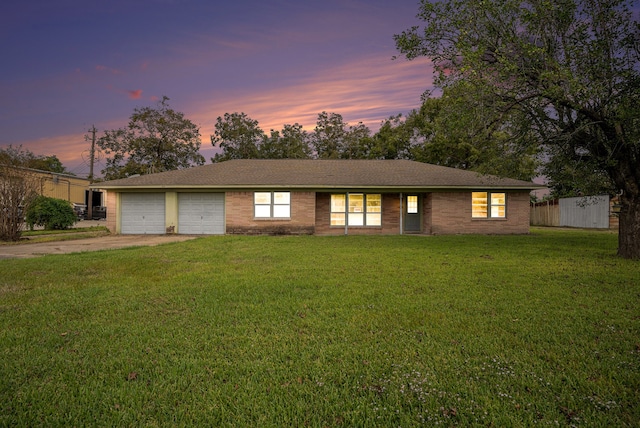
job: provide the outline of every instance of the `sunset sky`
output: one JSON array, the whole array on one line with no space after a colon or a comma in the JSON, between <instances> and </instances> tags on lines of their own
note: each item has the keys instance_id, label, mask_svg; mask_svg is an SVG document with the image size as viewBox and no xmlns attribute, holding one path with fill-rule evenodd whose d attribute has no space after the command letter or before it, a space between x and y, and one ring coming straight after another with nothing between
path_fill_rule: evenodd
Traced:
<instances>
[{"instance_id":1,"label":"sunset sky","mask_svg":"<svg viewBox=\"0 0 640 428\"><path fill-rule=\"evenodd\" d=\"M210 141L216 118L226 113L245 112L266 132L297 122L312 132L319 112L340 113L349 124L366 123L374 132L384 118L419 107L421 93L431 87L432 75L428 60L390 59L397 54L392 36L417 23L418 0L248 0L226 1L188 0L112 0L101 2L69 0L30 0L3 5L0 15L0 50L3 60L0 69L0 147L21 145L38 155L56 155L72 173L88 175L87 157L89 145L83 138L94 124L100 135L106 130L124 127L135 107L153 106L164 94L170 98L170 106L198 125L202 135L202 152L208 162L214 151Z\"/></svg>"}]
</instances>

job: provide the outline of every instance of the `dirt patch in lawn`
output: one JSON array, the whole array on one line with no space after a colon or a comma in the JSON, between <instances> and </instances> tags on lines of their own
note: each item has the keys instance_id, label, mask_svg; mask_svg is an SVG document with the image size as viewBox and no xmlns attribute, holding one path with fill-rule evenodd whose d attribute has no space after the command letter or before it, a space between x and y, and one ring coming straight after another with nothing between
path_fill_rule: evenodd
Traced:
<instances>
[{"instance_id":1,"label":"dirt patch in lawn","mask_svg":"<svg viewBox=\"0 0 640 428\"><path fill-rule=\"evenodd\" d=\"M91 238L59 241L26 243L15 245L4 245L0 246L0 259L13 258L23 258L36 257L51 254L63 254L88 251L93 251L122 248L134 246L151 246L174 242L180 242L197 238L199 236L189 235L110 235L106 236L96 237Z\"/></svg>"}]
</instances>

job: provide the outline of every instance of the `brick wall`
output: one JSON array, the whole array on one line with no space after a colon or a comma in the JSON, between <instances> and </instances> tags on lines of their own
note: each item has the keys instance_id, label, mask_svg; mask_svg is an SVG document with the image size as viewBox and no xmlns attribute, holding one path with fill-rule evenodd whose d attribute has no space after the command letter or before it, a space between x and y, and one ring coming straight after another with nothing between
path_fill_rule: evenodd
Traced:
<instances>
[{"instance_id":1,"label":"brick wall","mask_svg":"<svg viewBox=\"0 0 640 428\"><path fill-rule=\"evenodd\" d=\"M529 234L530 207L528 192L507 193L507 219L471 219L471 192L435 192L423 195L423 234ZM300 192L291 192L291 218L287 220L254 219L253 192L227 192L225 202L226 224L226 234L300 234L341 235L345 232L344 226L330 227L330 193ZM379 235L399 233L400 213L399 194L382 194L382 227L348 227L348 234L360 234ZM116 233L116 193L108 190L105 197L107 209L106 226L112 233Z\"/></svg>"},{"instance_id":2,"label":"brick wall","mask_svg":"<svg viewBox=\"0 0 640 428\"><path fill-rule=\"evenodd\" d=\"M472 213L471 192L437 192L430 195L431 212L431 233L436 234L524 234L529 233L529 221L530 217L529 202L530 198L528 192L507 193L507 211L505 219L472 219Z\"/></svg>"},{"instance_id":3,"label":"brick wall","mask_svg":"<svg viewBox=\"0 0 640 428\"><path fill-rule=\"evenodd\" d=\"M272 219L254 219L254 192L227 192L225 200L226 224L226 233L232 234L315 234L315 192L291 192L291 218L286 220Z\"/></svg>"},{"instance_id":4,"label":"brick wall","mask_svg":"<svg viewBox=\"0 0 640 428\"><path fill-rule=\"evenodd\" d=\"M116 218L119 214L116 208L116 200L117 194L112 191L106 191L105 199L106 207L107 207L106 226L111 233L116 233Z\"/></svg>"},{"instance_id":5,"label":"brick wall","mask_svg":"<svg viewBox=\"0 0 640 428\"><path fill-rule=\"evenodd\" d=\"M427 194L423 195L422 201L422 211L423 215L422 234L432 234L432 192Z\"/></svg>"}]
</instances>

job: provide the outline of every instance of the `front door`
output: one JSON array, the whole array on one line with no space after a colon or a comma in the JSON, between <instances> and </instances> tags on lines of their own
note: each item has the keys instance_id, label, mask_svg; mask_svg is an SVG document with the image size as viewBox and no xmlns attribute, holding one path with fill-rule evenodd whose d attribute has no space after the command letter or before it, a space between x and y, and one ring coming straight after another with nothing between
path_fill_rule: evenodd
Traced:
<instances>
[{"instance_id":1,"label":"front door","mask_svg":"<svg viewBox=\"0 0 640 428\"><path fill-rule=\"evenodd\" d=\"M406 195L404 199L404 232L411 233L421 232L421 199L419 195Z\"/></svg>"}]
</instances>

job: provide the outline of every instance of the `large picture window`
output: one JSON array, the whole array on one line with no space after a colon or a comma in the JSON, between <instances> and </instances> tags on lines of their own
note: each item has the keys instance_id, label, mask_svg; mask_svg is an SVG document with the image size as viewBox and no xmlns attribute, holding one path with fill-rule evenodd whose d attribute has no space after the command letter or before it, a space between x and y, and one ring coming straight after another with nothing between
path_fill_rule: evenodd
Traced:
<instances>
[{"instance_id":1,"label":"large picture window","mask_svg":"<svg viewBox=\"0 0 640 428\"><path fill-rule=\"evenodd\" d=\"M254 192L254 214L255 218L290 218L290 192Z\"/></svg>"},{"instance_id":2,"label":"large picture window","mask_svg":"<svg viewBox=\"0 0 640 428\"><path fill-rule=\"evenodd\" d=\"M472 192L472 218L506 218L506 194L501 192Z\"/></svg>"},{"instance_id":3,"label":"large picture window","mask_svg":"<svg viewBox=\"0 0 640 428\"><path fill-rule=\"evenodd\" d=\"M369 194L355 193L353 194L335 194L331 195L331 217L330 222L331 226L345 226L345 222L349 226L381 226L381 194Z\"/></svg>"}]
</instances>

